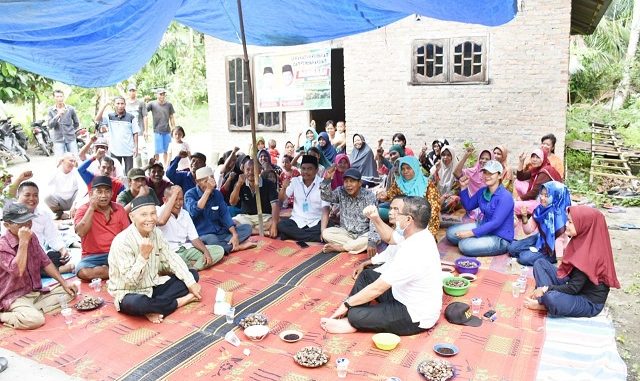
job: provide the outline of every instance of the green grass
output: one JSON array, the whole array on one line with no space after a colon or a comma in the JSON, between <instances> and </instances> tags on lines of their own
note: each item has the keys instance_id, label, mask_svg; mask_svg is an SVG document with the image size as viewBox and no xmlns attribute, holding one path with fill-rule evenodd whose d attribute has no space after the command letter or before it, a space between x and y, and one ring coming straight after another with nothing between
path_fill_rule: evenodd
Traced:
<instances>
[{"instance_id":1,"label":"green grass","mask_svg":"<svg viewBox=\"0 0 640 381\"><path fill-rule=\"evenodd\" d=\"M183 127L187 135L187 141L190 134L196 134L205 132L210 129L208 115L208 104L199 104L194 107L194 109L185 111L177 110L176 115L176 124Z\"/></svg>"}]
</instances>

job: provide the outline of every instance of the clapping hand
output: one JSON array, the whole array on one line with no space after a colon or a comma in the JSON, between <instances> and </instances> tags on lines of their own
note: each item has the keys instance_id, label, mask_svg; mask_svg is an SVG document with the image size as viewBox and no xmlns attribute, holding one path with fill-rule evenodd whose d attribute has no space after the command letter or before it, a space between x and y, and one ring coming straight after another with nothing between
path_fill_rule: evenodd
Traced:
<instances>
[{"instance_id":1,"label":"clapping hand","mask_svg":"<svg viewBox=\"0 0 640 381\"><path fill-rule=\"evenodd\" d=\"M149 238L144 238L143 237L142 242L139 246L140 252L144 259L149 259L150 256L154 249L154 248L153 244Z\"/></svg>"}]
</instances>

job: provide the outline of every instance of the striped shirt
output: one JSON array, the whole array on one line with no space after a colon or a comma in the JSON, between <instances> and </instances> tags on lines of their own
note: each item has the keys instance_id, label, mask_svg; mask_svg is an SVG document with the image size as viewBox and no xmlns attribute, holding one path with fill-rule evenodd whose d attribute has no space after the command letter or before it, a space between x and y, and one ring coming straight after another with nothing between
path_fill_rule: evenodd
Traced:
<instances>
[{"instance_id":1,"label":"striped shirt","mask_svg":"<svg viewBox=\"0 0 640 381\"><path fill-rule=\"evenodd\" d=\"M109 272L108 291L113 296L116 310L120 310L120 303L125 295L132 293L145 295L151 298L153 291L153 287L163 284L169 280L169 276L158 276L159 268L168 268L172 272L189 287L196 282L183 260L170 249L167 242L158 228L154 229L149 238L154 248L148 259L144 259L139 248L143 238L134 225L130 226L115 237L112 243L108 258Z\"/></svg>"}]
</instances>

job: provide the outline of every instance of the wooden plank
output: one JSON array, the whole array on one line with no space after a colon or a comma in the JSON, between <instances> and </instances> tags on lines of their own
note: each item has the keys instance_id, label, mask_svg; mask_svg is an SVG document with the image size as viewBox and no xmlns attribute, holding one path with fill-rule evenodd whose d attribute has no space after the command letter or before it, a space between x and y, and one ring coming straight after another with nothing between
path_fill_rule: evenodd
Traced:
<instances>
[{"instance_id":1,"label":"wooden plank","mask_svg":"<svg viewBox=\"0 0 640 381\"><path fill-rule=\"evenodd\" d=\"M608 173L596 172L592 171L589 173L593 176L609 177L614 178L627 179L631 180L635 179L639 179L638 178L634 176L624 175L612 174Z\"/></svg>"},{"instance_id":2,"label":"wooden plank","mask_svg":"<svg viewBox=\"0 0 640 381\"><path fill-rule=\"evenodd\" d=\"M595 164L592 164L591 167L603 168L604 169L615 170L624 172L630 172L630 168L620 167L611 166ZM632 175L629 173L628 173L628 175Z\"/></svg>"}]
</instances>

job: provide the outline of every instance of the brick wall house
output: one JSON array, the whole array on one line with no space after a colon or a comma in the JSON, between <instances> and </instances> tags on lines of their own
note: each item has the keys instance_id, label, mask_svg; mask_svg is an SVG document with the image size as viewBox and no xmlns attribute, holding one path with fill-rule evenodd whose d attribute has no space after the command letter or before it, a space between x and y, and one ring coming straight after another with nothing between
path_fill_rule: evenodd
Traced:
<instances>
[{"instance_id":1,"label":"brick wall house","mask_svg":"<svg viewBox=\"0 0 640 381\"><path fill-rule=\"evenodd\" d=\"M339 50L344 60L344 117L346 121L350 153L352 133L361 132L373 147L378 138L384 138L387 148L394 132L404 132L410 146L415 150L439 137L446 137L460 153L463 141L473 141L477 148L493 147L500 142L512 151L510 161L515 164L517 153L537 145L541 136L552 131L558 138L558 154L562 155L565 133L570 33L575 23L570 0L529 0L521 4L516 19L500 27L490 27L437 20L412 16L377 30L327 42L294 47L248 47L249 54L291 52L327 46ZM241 45L206 37L207 79L209 98L209 116L213 139L213 150L221 152L235 144L246 151L251 139L249 132L229 131L228 61L243 54ZM284 132L259 132L263 137L275 138L282 153L285 141L297 139L298 133L309 125L313 111L284 112ZM441 53L446 63L436 72L435 66L417 65L435 57L426 52ZM467 68L454 66L458 59L472 59ZM336 120L343 115L324 115ZM318 127L323 130L323 120L319 120ZM474 58L474 52L481 56Z\"/></svg>"}]
</instances>

